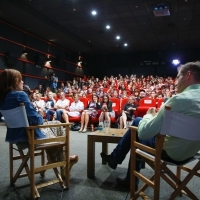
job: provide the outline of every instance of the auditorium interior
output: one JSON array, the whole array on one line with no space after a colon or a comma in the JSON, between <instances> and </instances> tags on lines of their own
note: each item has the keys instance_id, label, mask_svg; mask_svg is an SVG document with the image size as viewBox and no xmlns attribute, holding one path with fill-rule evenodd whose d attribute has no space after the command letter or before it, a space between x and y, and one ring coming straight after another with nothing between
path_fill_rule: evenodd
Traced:
<instances>
[{"instance_id":1,"label":"auditorium interior","mask_svg":"<svg viewBox=\"0 0 200 200\"><path fill-rule=\"evenodd\" d=\"M87 103L91 101L94 92L101 101L106 94L113 103L112 107L116 115L111 119L110 130L114 139L109 143L91 136L100 131L99 118L92 119L85 131L69 130L69 147L70 155L77 154L80 160L71 168L68 189L63 190L58 183L39 189L39 199L100 200L122 200L133 199L130 190L130 185L126 187L117 184L116 179L125 177L129 163L130 151L124 161L115 170L109 167L102 159L100 155L102 151L111 153L119 140L115 132L117 128L125 133L135 117L143 117L150 105L159 109L165 101L176 94L176 79L178 67L188 62L200 61L200 1L196 0L0 0L0 73L7 69L15 69L20 71L24 83L29 89L29 97L32 102L38 92L38 85L42 86L44 90L41 96L42 100L47 101L50 81L53 73L58 79L57 87L53 95L56 102L61 98L61 92L65 91L65 96L71 103L73 94L78 94L80 99L87 99ZM11 184L9 143L5 142L6 132L6 123L0 120L0 148L1 156L0 169L1 173L0 184L0 200L30 199L30 176L17 179L16 183ZM123 129L119 129L119 115L131 96L134 100L138 110L135 111L131 122L127 122L127 126ZM168 200L173 189L161 178L160 189L160 200ZM187 185L200 200L199 180L199 176L194 176ZM36 173L35 181L42 184L44 180L48 180L55 175L52 169L45 172L45 178ZM147 188L138 199L153 199L153 188ZM137 100L144 92L148 106L144 107ZM146 162L145 167L142 171L147 176L153 172ZM80 124L81 118L74 120L70 116L69 123ZM176 198L181 200L190 199L185 194ZM21 161L15 161L14 170L18 169ZM192 168L196 161L187 164ZM169 166L172 171L176 171L175 166ZM181 177L185 177L188 173L182 172ZM40 160L36 158L34 163L39 164ZM67 87L67 92L62 89ZM83 104L86 110L87 105ZM144 182L140 181L139 186Z\"/></svg>"}]
</instances>

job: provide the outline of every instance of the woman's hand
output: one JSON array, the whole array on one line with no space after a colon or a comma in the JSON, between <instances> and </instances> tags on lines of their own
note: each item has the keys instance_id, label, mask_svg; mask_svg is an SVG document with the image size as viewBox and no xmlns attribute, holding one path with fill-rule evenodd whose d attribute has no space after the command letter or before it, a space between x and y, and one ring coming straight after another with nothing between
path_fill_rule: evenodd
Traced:
<instances>
[{"instance_id":1,"label":"woman's hand","mask_svg":"<svg viewBox=\"0 0 200 200\"><path fill-rule=\"evenodd\" d=\"M131 107L129 107L128 110L137 110L135 108Z\"/></svg>"}]
</instances>

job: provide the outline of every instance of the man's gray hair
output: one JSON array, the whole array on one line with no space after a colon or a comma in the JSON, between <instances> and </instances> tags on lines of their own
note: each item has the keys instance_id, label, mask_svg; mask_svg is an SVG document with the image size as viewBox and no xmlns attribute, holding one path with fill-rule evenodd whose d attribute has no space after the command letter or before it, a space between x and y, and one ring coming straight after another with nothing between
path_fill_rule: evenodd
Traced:
<instances>
[{"instance_id":1,"label":"man's gray hair","mask_svg":"<svg viewBox=\"0 0 200 200\"><path fill-rule=\"evenodd\" d=\"M191 72L193 76L195 81L200 81L200 61L196 61L198 62L190 62L183 65L178 68L178 71L182 72L180 73L184 75L189 71L191 71Z\"/></svg>"}]
</instances>

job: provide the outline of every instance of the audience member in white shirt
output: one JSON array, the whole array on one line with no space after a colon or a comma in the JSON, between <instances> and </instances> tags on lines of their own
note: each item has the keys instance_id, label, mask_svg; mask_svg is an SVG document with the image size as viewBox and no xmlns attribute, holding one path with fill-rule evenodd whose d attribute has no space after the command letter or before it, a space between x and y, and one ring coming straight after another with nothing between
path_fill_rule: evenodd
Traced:
<instances>
[{"instance_id":1,"label":"audience member in white shirt","mask_svg":"<svg viewBox=\"0 0 200 200\"><path fill-rule=\"evenodd\" d=\"M62 92L60 94L60 99L56 102L55 107L56 111L54 116L58 121L62 121L61 120L62 115L64 120L67 124L68 122L68 116L66 119L66 115L64 111L65 111L69 108L70 102L69 100L65 98L65 94L66 93Z\"/></svg>"},{"instance_id":2,"label":"audience member in white shirt","mask_svg":"<svg viewBox=\"0 0 200 200\"><path fill-rule=\"evenodd\" d=\"M79 116L81 115L81 111L85 110L84 109L84 105L83 102L80 101L79 98L78 94L75 94L74 97L74 102L72 102L70 108L69 106L69 111L66 111L65 114L63 112L63 117L67 118L66 119L67 124L68 122L68 116L75 117Z\"/></svg>"},{"instance_id":3,"label":"audience member in white shirt","mask_svg":"<svg viewBox=\"0 0 200 200\"><path fill-rule=\"evenodd\" d=\"M44 115L45 105L45 101L41 99L41 94L40 93L36 93L35 96L35 101L33 102L32 103L34 107L35 107L37 112L41 115L43 116Z\"/></svg>"}]
</instances>

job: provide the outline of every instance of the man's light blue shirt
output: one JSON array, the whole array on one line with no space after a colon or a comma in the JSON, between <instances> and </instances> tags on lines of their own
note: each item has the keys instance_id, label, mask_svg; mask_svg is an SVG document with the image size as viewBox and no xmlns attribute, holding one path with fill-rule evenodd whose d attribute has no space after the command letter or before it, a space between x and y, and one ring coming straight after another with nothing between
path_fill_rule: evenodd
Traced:
<instances>
[{"instance_id":1,"label":"man's light blue shirt","mask_svg":"<svg viewBox=\"0 0 200 200\"><path fill-rule=\"evenodd\" d=\"M163 119L164 109L165 111L165 105L166 105L170 106L172 111L178 112L196 118L200 118L200 84L194 84L192 85L187 87L183 92L172 97L165 103L163 105L160 109L157 115L153 117L151 114L146 114L140 122L138 128L138 134L139 138L144 139L146 139L152 137L156 135L160 132ZM200 150L200 141L192 141L184 140L179 138L168 136L166 136L163 148L172 159L179 161L181 161L188 158L193 156L194 154ZM191 133L187 133L192 135L192 130L191 128Z\"/></svg>"}]
</instances>

